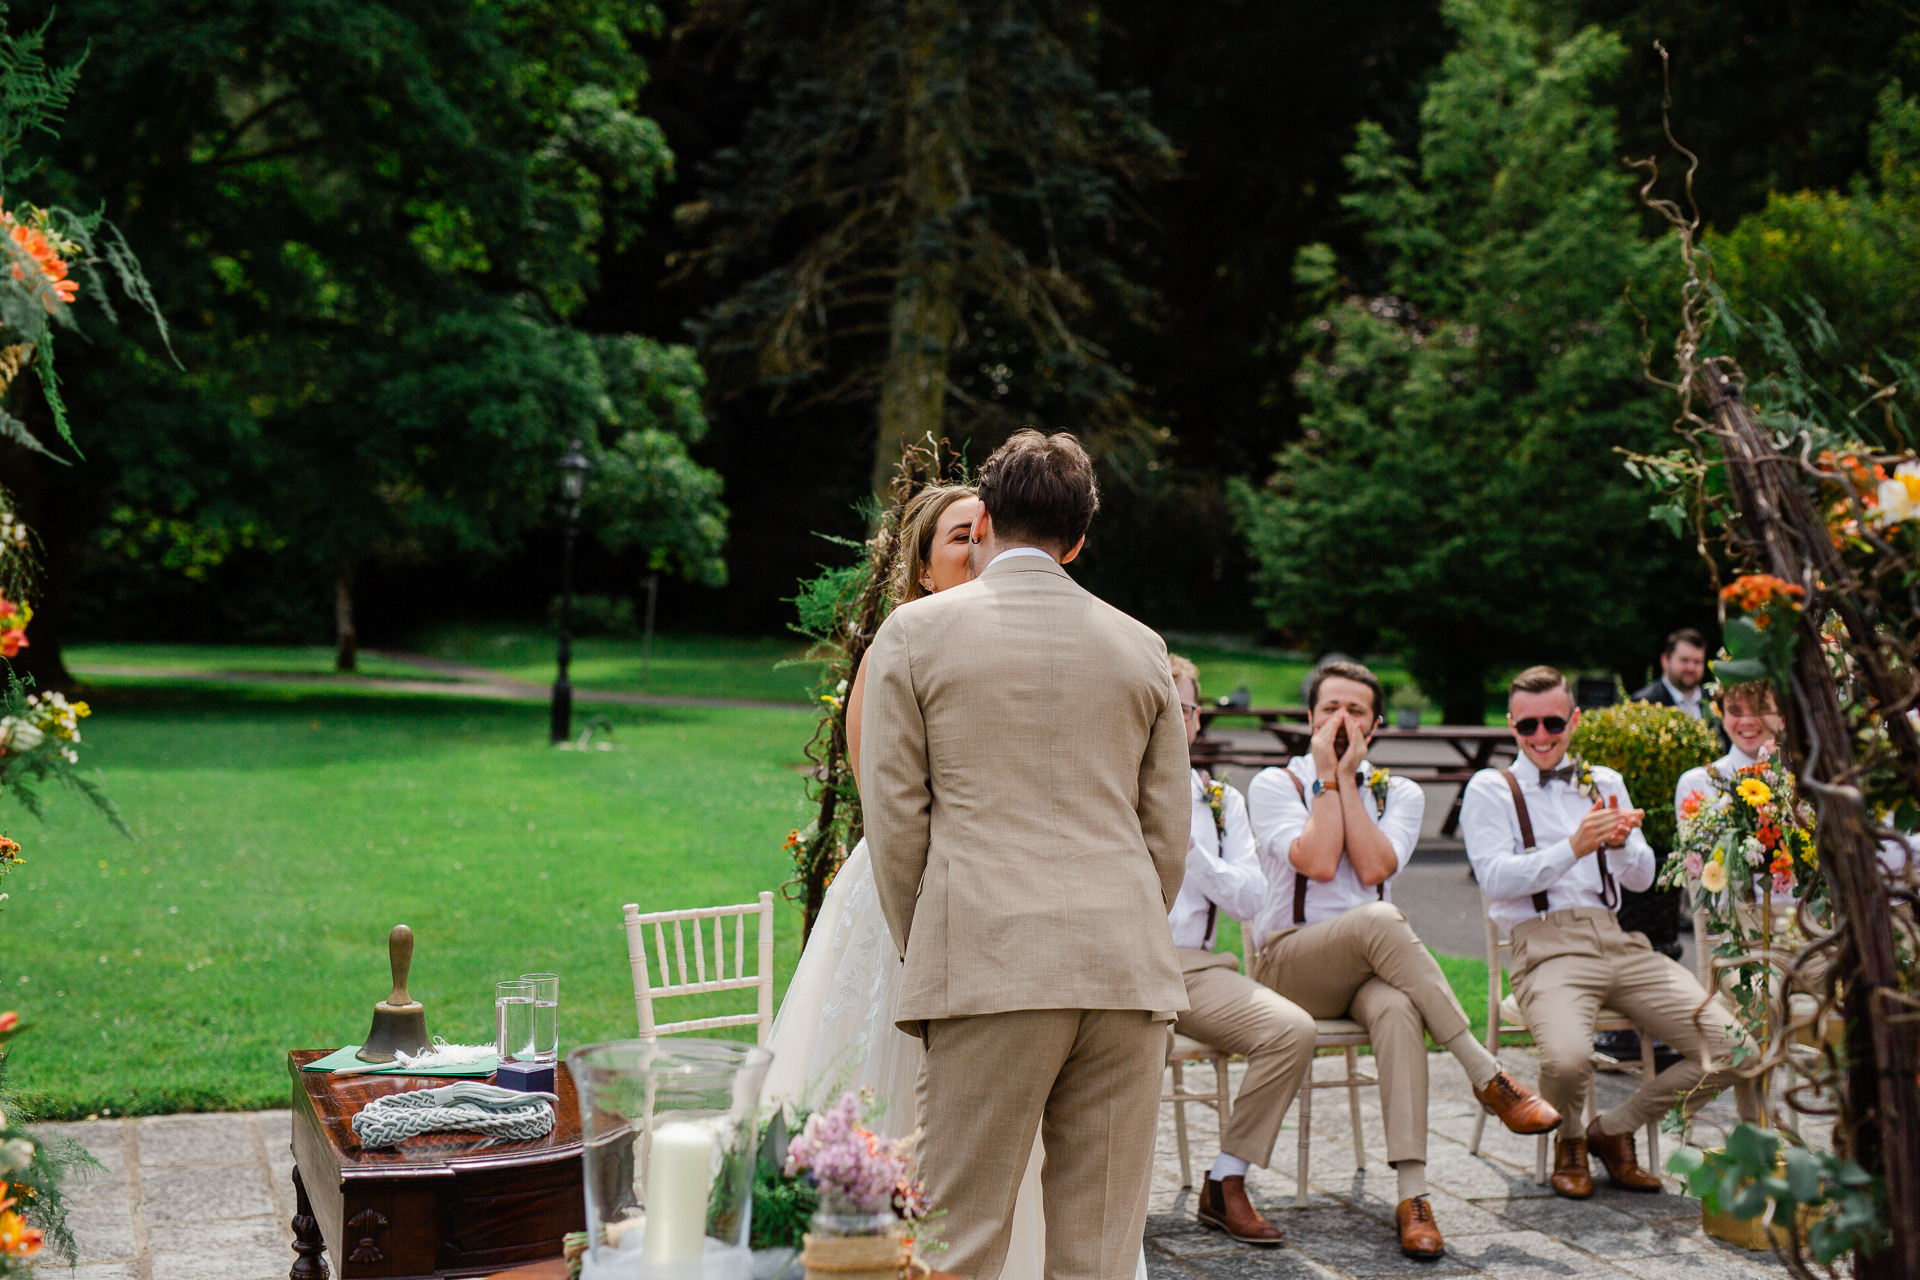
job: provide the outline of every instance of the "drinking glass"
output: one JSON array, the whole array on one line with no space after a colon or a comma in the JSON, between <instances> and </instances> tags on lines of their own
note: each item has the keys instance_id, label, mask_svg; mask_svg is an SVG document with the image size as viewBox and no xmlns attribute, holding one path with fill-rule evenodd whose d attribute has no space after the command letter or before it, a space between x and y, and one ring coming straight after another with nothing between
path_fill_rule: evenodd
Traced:
<instances>
[{"instance_id":1,"label":"drinking glass","mask_svg":"<svg viewBox=\"0 0 1920 1280\"><path fill-rule=\"evenodd\" d=\"M677 1038L663 1041L623 1041L577 1047L566 1056L581 1110L589 1248L583 1260L582 1280L751 1280L754 1262L748 1248L760 1094L772 1055L764 1048L736 1041Z\"/></svg>"},{"instance_id":2,"label":"drinking glass","mask_svg":"<svg viewBox=\"0 0 1920 1280\"><path fill-rule=\"evenodd\" d=\"M534 1061L535 984L524 980L496 982L496 1043L499 1062Z\"/></svg>"},{"instance_id":3,"label":"drinking glass","mask_svg":"<svg viewBox=\"0 0 1920 1280\"><path fill-rule=\"evenodd\" d=\"M540 1063L553 1063L558 1061L558 1030L559 976L551 973L529 973L520 975L520 981L535 984L533 1044L534 1050L533 1060Z\"/></svg>"}]
</instances>

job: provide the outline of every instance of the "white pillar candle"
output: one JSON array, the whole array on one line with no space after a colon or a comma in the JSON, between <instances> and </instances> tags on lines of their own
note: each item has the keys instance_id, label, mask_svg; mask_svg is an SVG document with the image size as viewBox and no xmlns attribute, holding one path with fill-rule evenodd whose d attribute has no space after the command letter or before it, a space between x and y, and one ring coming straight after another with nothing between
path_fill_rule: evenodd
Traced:
<instances>
[{"instance_id":1,"label":"white pillar candle","mask_svg":"<svg viewBox=\"0 0 1920 1280\"><path fill-rule=\"evenodd\" d=\"M647 1217L642 1256L647 1263L664 1263L702 1257L712 1171L713 1136L704 1128L695 1124L679 1123L662 1126L653 1133L648 1169Z\"/></svg>"}]
</instances>

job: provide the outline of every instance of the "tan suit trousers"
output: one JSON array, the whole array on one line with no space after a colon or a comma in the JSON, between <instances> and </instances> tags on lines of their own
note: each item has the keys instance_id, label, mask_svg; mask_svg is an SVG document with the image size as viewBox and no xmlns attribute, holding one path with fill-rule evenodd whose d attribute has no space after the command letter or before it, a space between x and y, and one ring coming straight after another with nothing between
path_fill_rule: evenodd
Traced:
<instances>
[{"instance_id":1,"label":"tan suit trousers","mask_svg":"<svg viewBox=\"0 0 1920 1280\"><path fill-rule=\"evenodd\" d=\"M1313 1017L1296 1005L1239 972L1237 956L1181 948L1175 952L1182 967L1190 1008L1177 1016L1176 1031L1209 1046L1246 1057L1249 1065L1221 1136L1220 1151L1256 1165L1267 1167L1284 1118L1314 1057L1316 1035Z\"/></svg>"},{"instance_id":2,"label":"tan suit trousers","mask_svg":"<svg viewBox=\"0 0 1920 1280\"><path fill-rule=\"evenodd\" d=\"M1690 1112L1737 1078L1730 1061L1733 1048L1748 1041L1723 1005L1707 1005L1704 989L1686 968L1652 950L1644 934L1622 932L1613 913L1600 907L1561 909L1521 923L1511 931L1513 992L1540 1054L1539 1092L1562 1116L1561 1139L1583 1137L1582 1113L1592 1074L1592 1044L1597 1011L1604 1005L1624 1014L1678 1052L1682 1060L1645 1082L1633 1098L1598 1117L1603 1133L1629 1133L1661 1117L1684 1095ZM1738 1091L1742 1118L1760 1119L1747 1089ZM1717 1064L1710 1070L1702 1067L1702 1050Z\"/></svg>"},{"instance_id":3,"label":"tan suit trousers","mask_svg":"<svg viewBox=\"0 0 1920 1280\"><path fill-rule=\"evenodd\" d=\"M1255 979L1317 1018L1350 1018L1367 1028L1376 1063L1389 1163L1427 1159L1428 1084L1426 1031L1443 1044L1471 1025L1443 973L1398 907L1382 902L1359 907L1328 920L1288 930L1269 938L1255 960Z\"/></svg>"},{"instance_id":4,"label":"tan suit trousers","mask_svg":"<svg viewBox=\"0 0 1920 1280\"><path fill-rule=\"evenodd\" d=\"M940 1269L974 1280L997 1280L1006 1258L1015 1202L1037 1130L1042 1135L1047 1280L1133 1280L1143 1236L1167 1041L1165 1023L1140 1010L1076 1010L1042 1009L933 1020L924 1025L927 1053L917 1089L922 1175L937 1206L946 1212L942 1237L949 1245Z\"/></svg>"}]
</instances>

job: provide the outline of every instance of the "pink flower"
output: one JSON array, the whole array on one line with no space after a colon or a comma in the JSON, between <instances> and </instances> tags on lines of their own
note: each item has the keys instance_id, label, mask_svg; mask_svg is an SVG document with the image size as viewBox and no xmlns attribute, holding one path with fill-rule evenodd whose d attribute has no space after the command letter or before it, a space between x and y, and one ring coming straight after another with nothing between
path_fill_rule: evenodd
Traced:
<instances>
[{"instance_id":1,"label":"pink flower","mask_svg":"<svg viewBox=\"0 0 1920 1280\"><path fill-rule=\"evenodd\" d=\"M1697 879L1701 873L1703 865L1702 855L1697 851L1690 851L1685 856L1685 864L1687 875L1691 878Z\"/></svg>"}]
</instances>

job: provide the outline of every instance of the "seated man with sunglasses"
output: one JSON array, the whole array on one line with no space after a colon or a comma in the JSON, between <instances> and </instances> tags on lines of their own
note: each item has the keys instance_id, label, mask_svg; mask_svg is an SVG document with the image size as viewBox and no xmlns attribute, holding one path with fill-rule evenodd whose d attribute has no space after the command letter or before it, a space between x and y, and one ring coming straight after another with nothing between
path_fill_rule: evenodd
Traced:
<instances>
[{"instance_id":1,"label":"seated man with sunglasses","mask_svg":"<svg viewBox=\"0 0 1920 1280\"><path fill-rule=\"evenodd\" d=\"M1540 1055L1539 1091L1562 1117L1551 1185L1560 1196L1584 1200L1594 1192L1588 1152L1599 1156L1615 1186L1657 1194L1661 1179L1637 1163L1634 1133L1685 1096L1691 1111L1736 1078L1730 1056L1744 1040L1727 1011L1708 1000L1692 972L1651 948L1643 934L1623 932L1615 916L1620 889L1645 890L1654 880L1657 859L1638 829L1642 819L1617 772L1567 754L1579 716L1563 674L1541 665L1519 673L1510 685L1508 721L1521 753L1512 768L1483 769L1467 784L1460 822L1472 866L1494 923L1511 935L1511 983ZM1680 1060L1643 1083L1637 1094L1582 1128L1579 1118L1591 1080L1594 1021L1602 1005L1623 1012L1681 1054ZM1748 1090L1739 1091L1743 1118L1751 1108ZM1716 1066L1703 1069L1703 1052Z\"/></svg>"},{"instance_id":2,"label":"seated man with sunglasses","mask_svg":"<svg viewBox=\"0 0 1920 1280\"><path fill-rule=\"evenodd\" d=\"M1367 1027L1377 1064L1388 1160L1398 1179L1396 1221L1403 1253L1422 1259L1440 1257L1445 1247L1427 1195L1428 1033L1458 1059L1480 1101L1514 1133L1543 1133L1557 1126L1561 1116L1506 1073L1477 1037L1440 967L1391 898L1391 883L1412 855L1422 824L1425 796L1416 782L1375 769L1365 757L1384 702L1382 685L1369 669L1357 663L1333 660L1315 671L1308 690L1312 748L1283 768L1264 769L1249 785L1248 800L1256 844L1266 875L1266 895L1253 927L1262 945L1252 965L1254 980L1316 1018L1349 1018Z\"/></svg>"}]
</instances>

